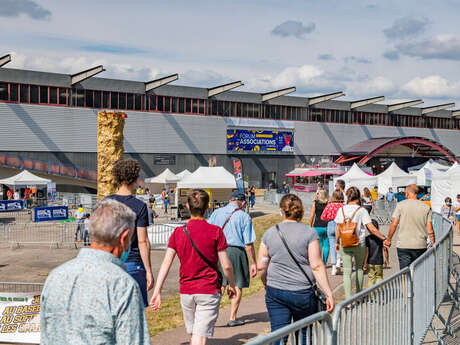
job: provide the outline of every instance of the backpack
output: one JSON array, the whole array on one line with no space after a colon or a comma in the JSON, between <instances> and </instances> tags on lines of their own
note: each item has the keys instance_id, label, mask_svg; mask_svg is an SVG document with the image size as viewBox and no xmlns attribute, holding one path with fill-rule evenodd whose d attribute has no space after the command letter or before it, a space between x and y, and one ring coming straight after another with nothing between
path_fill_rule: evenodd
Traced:
<instances>
[{"instance_id":1,"label":"backpack","mask_svg":"<svg viewBox=\"0 0 460 345\"><path fill-rule=\"evenodd\" d=\"M355 211L350 218L346 217L344 211L343 206L341 209L343 214L344 222L337 224L337 231L339 235L341 242L341 246L344 248L351 247L355 247L359 245L359 238L356 234L356 230L358 223L352 221L354 217L361 207L355 210Z\"/></svg>"}]
</instances>

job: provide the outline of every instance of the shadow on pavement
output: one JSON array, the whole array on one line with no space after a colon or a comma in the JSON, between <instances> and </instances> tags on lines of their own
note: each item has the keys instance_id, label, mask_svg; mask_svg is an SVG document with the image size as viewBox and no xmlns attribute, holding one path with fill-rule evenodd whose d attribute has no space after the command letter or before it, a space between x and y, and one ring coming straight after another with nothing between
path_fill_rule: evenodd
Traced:
<instances>
[{"instance_id":1,"label":"shadow on pavement","mask_svg":"<svg viewBox=\"0 0 460 345\"><path fill-rule=\"evenodd\" d=\"M229 338L222 339L216 338L210 338L207 342L208 345L239 345L244 344L249 340L259 335L256 333L240 333L242 334L237 334Z\"/></svg>"}]
</instances>

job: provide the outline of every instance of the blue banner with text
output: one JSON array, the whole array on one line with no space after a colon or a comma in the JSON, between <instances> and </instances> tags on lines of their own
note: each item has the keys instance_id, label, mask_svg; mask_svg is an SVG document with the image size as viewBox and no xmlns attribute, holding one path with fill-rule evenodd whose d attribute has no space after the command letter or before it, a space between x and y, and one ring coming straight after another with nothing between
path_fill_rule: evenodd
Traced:
<instances>
[{"instance_id":1,"label":"blue banner with text","mask_svg":"<svg viewBox=\"0 0 460 345\"><path fill-rule=\"evenodd\" d=\"M294 133L287 131L264 130L227 129L227 150L235 152L254 151L277 152L285 152L294 153Z\"/></svg>"},{"instance_id":2,"label":"blue banner with text","mask_svg":"<svg viewBox=\"0 0 460 345\"><path fill-rule=\"evenodd\" d=\"M20 210L24 208L24 205L22 200L1 200L0 203L0 212L2 212L10 211L8 212Z\"/></svg>"},{"instance_id":3,"label":"blue banner with text","mask_svg":"<svg viewBox=\"0 0 460 345\"><path fill-rule=\"evenodd\" d=\"M68 215L69 215L67 206L54 206L52 207L39 207L34 209L34 222L48 221L59 220L64 220L68 219Z\"/></svg>"}]
</instances>

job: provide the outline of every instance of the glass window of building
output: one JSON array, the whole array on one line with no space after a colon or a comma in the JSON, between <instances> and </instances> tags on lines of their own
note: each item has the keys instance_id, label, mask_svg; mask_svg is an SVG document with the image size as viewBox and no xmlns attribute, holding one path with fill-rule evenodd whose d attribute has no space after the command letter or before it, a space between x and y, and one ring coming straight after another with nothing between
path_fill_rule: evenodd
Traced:
<instances>
[{"instance_id":1,"label":"glass window of building","mask_svg":"<svg viewBox=\"0 0 460 345\"><path fill-rule=\"evenodd\" d=\"M127 109L129 110L133 110L134 108L134 98L133 94L129 93L127 93Z\"/></svg>"},{"instance_id":2,"label":"glass window of building","mask_svg":"<svg viewBox=\"0 0 460 345\"><path fill-rule=\"evenodd\" d=\"M149 110L153 111L156 110L156 100L157 96L155 95L149 95Z\"/></svg>"},{"instance_id":3,"label":"glass window of building","mask_svg":"<svg viewBox=\"0 0 460 345\"><path fill-rule=\"evenodd\" d=\"M260 106L258 104L254 104L254 112L253 114L255 118L258 118L259 116L259 112Z\"/></svg>"},{"instance_id":4,"label":"glass window of building","mask_svg":"<svg viewBox=\"0 0 460 345\"><path fill-rule=\"evenodd\" d=\"M46 86L41 86L39 87L40 95L40 103L49 103L48 100L48 87Z\"/></svg>"},{"instance_id":5,"label":"glass window of building","mask_svg":"<svg viewBox=\"0 0 460 345\"><path fill-rule=\"evenodd\" d=\"M166 112L170 112L171 110L171 97L167 96L165 96L164 99L164 111Z\"/></svg>"},{"instance_id":6,"label":"glass window of building","mask_svg":"<svg viewBox=\"0 0 460 345\"><path fill-rule=\"evenodd\" d=\"M171 97L171 112L176 113L178 112L178 98L174 97Z\"/></svg>"},{"instance_id":7,"label":"glass window of building","mask_svg":"<svg viewBox=\"0 0 460 345\"><path fill-rule=\"evenodd\" d=\"M85 90L85 106L88 107L94 107L93 90Z\"/></svg>"},{"instance_id":8,"label":"glass window of building","mask_svg":"<svg viewBox=\"0 0 460 345\"><path fill-rule=\"evenodd\" d=\"M10 85L10 101L15 102L19 101L18 100L18 95L19 91L18 88L18 84L12 83Z\"/></svg>"},{"instance_id":9,"label":"glass window of building","mask_svg":"<svg viewBox=\"0 0 460 345\"><path fill-rule=\"evenodd\" d=\"M185 112L187 113L191 113L192 109L191 104L191 100L190 98L186 98L185 101Z\"/></svg>"},{"instance_id":10,"label":"glass window of building","mask_svg":"<svg viewBox=\"0 0 460 345\"><path fill-rule=\"evenodd\" d=\"M179 105L178 110L179 113L185 113L185 99L183 98L179 98L178 101Z\"/></svg>"},{"instance_id":11,"label":"glass window of building","mask_svg":"<svg viewBox=\"0 0 460 345\"><path fill-rule=\"evenodd\" d=\"M49 103L52 104L57 104L58 102L57 87L50 87L49 90Z\"/></svg>"},{"instance_id":12,"label":"glass window of building","mask_svg":"<svg viewBox=\"0 0 460 345\"><path fill-rule=\"evenodd\" d=\"M199 102L199 108L198 110L199 114L205 114L205 100L200 99Z\"/></svg>"},{"instance_id":13,"label":"glass window of building","mask_svg":"<svg viewBox=\"0 0 460 345\"><path fill-rule=\"evenodd\" d=\"M30 103L38 104L38 97L39 93L38 90L38 86L36 85L30 85Z\"/></svg>"},{"instance_id":14,"label":"glass window of building","mask_svg":"<svg viewBox=\"0 0 460 345\"><path fill-rule=\"evenodd\" d=\"M111 109L118 109L118 93L116 92L111 92L111 103L110 105Z\"/></svg>"},{"instance_id":15,"label":"glass window of building","mask_svg":"<svg viewBox=\"0 0 460 345\"><path fill-rule=\"evenodd\" d=\"M192 110L191 112L195 114L198 114L198 100L196 99L192 99Z\"/></svg>"},{"instance_id":16,"label":"glass window of building","mask_svg":"<svg viewBox=\"0 0 460 345\"><path fill-rule=\"evenodd\" d=\"M101 91L96 91L95 89L94 94L94 107L97 108L101 108Z\"/></svg>"},{"instance_id":17,"label":"glass window of building","mask_svg":"<svg viewBox=\"0 0 460 345\"><path fill-rule=\"evenodd\" d=\"M64 105L68 104L67 103L67 89L65 88L59 88L59 104Z\"/></svg>"},{"instance_id":18,"label":"glass window of building","mask_svg":"<svg viewBox=\"0 0 460 345\"><path fill-rule=\"evenodd\" d=\"M119 107L117 108L122 109L126 109L126 93L124 93L120 92L119 95L119 104L118 102Z\"/></svg>"},{"instance_id":19,"label":"glass window of building","mask_svg":"<svg viewBox=\"0 0 460 345\"><path fill-rule=\"evenodd\" d=\"M0 83L0 100L4 101L8 101L8 84L6 83Z\"/></svg>"},{"instance_id":20,"label":"glass window of building","mask_svg":"<svg viewBox=\"0 0 460 345\"><path fill-rule=\"evenodd\" d=\"M102 107L105 108L109 108L109 104L110 92L104 91L102 93Z\"/></svg>"},{"instance_id":21,"label":"glass window of building","mask_svg":"<svg viewBox=\"0 0 460 345\"><path fill-rule=\"evenodd\" d=\"M143 96L139 94L136 94L135 97L135 110L142 110L143 106L142 105Z\"/></svg>"},{"instance_id":22,"label":"glass window of building","mask_svg":"<svg viewBox=\"0 0 460 345\"><path fill-rule=\"evenodd\" d=\"M157 99L157 110L159 111L163 111L164 109L164 97L162 96L158 96Z\"/></svg>"},{"instance_id":23,"label":"glass window of building","mask_svg":"<svg viewBox=\"0 0 460 345\"><path fill-rule=\"evenodd\" d=\"M21 84L20 87L20 102L25 103L29 103L29 85Z\"/></svg>"}]
</instances>

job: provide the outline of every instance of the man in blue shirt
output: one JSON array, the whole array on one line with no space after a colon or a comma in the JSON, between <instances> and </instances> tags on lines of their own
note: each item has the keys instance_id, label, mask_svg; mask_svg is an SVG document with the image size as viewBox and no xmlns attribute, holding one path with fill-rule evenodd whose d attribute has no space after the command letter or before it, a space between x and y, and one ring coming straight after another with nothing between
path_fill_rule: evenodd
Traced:
<instances>
[{"instance_id":1,"label":"man in blue shirt","mask_svg":"<svg viewBox=\"0 0 460 345\"><path fill-rule=\"evenodd\" d=\"M395 196L393 192L392 187L389 187L389 189L385 197L385 200L389 201L393 201L395 198Z\"/></svg>"},{"instance_id":2,"label":"man in blue shirt","mask_svg":"<svg viewBox=\"0 0 460 345\"><path fill-rule=\"evenodd\" d=\"M242 295L242 289L249 287L250 277L254 278L257 274L257 270L254 244L256 237L250 216L243 210L246 202L244 193L234 191L227 206L218 209L213 212L208 220L209 223L221 227L225 235L228 246L227 252L233 266L236 289L236 296L231 301L231 312L230 319L227 325L231 327L236 326L243 325L244 321L236 319ZM228 285L225 277L222 285ZM247 262L249 257L250 264Z\"/></svg>"},{"instance_id":3,"label":"man in blue shirt","mask_svg":"<svg viewBox=\"0 0 460 345\"><path fill-rule=\"evenodd\" d=\"M94 211L90 219L91 248L81 248L77 257L58 267L49 274L41 295L41 345L86 344L150 344L150 340L140 288L136 281L127 272L124 264L119 258L129 249L131 237L135 228L135 213L128 207L117 201L109 199L101 202Z\"/></svg>"}]
</instances>

